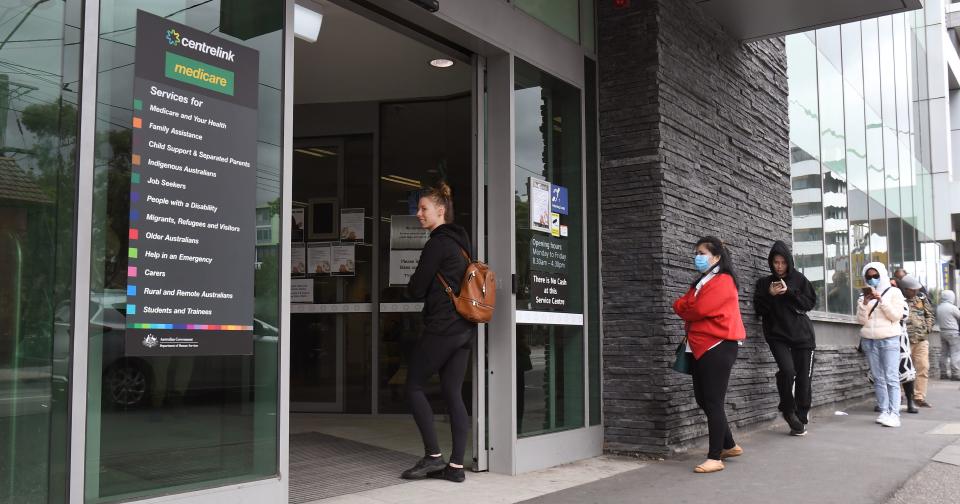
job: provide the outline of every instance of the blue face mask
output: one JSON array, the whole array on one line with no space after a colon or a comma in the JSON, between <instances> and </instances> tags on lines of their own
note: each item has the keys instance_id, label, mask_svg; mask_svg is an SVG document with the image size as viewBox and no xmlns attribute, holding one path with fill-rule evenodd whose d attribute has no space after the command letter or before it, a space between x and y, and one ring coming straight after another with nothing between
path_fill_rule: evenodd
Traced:
<instances>
[{"instance_id":1,"label":"blue face mask","mask_svg":"<svg viewBox=\"0 0 960 504\"><path fill-rule=\"evenodd\" d=\"M875 288L879 286L880 282L880 278L871 278L867 280L868 285Z\"/></svg>"},{"instance_id":2,"label":"blue face mask","mask_svg":"<svg viewBox=\"0 0 960 504\"><path fill-rule=\"evenodd\" d=\"M694 261L696 269L701 273L705 273L710 267L709 259L706 255L702 255L698 254L695 257Z\"/></svg>"}]
</instances>

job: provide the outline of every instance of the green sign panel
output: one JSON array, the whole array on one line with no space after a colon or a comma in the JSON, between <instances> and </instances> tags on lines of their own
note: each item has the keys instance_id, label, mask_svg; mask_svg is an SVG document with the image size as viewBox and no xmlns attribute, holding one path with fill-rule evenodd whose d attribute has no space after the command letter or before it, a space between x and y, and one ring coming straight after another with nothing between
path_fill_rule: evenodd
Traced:
<instances>
[{"instance_id":1,"label":"green sign panel","mask_svg":"<svg viewBox=\"0 0 960 504\"><path fill-rule=\"evenodd\" d=\"M234 72L166 51L165 56L165 76L169 78L232 96L234 95Z\"/></svg>"}]
</instances>

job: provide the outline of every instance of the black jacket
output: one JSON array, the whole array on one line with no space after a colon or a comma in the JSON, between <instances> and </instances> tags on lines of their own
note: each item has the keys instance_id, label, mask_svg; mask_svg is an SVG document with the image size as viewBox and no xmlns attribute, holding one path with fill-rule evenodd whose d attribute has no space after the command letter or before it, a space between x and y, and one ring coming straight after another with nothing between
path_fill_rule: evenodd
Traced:
<instances>
[{"instance_id":1,"label":"black jacket","mask_svg":"<svg viewBox=\"0 0 960 504\"><path fill-rule=\"evenodd\" d=\"M438 271L457 295L460 291L460 287L468 262L461 252L461 248L472 255L469 237L464 227L454 224L443 224L433 230L422 251L418 265L407 286L407 294L411 299L424 301L423 316L425 334L458 334L473 328L475 324L464 319L457 313L443 286L436 277Z\"/></svg>"},{"instance_id":2,"label":"black jacket","mask_svg":"<svg viewBox=\"0 0 960 504\"><path fill-rule=\"evenodd\" d=\"M767 260L772 274L759 279L755 285L754 304L756 314L761 317L765 340L770 341L778 341L789 343L793 348L815 348L815 336L813 326L806 312L813 309L817 302L817 295L812 285L803 274L796 270L790 249L783 241L775 241ZM787 286L787 293L773 297L768 291L772 282L780 280L779 276L774 273L773 260L775 255L782 255L787 261L788 267L784 280Z\"/></svg>"}]
</instances>

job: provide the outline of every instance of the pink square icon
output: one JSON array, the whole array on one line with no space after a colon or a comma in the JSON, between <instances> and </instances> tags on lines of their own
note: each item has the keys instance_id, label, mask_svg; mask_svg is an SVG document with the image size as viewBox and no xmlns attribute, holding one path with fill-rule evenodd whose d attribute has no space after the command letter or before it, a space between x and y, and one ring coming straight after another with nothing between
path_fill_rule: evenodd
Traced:
<instances>
[{"instance_id":1,"label":"pink square icon","mask_svg":"<svg viewBox=\"0 0 960 504\"><path fill-rule=\"evenodd\" d=\"M128 267L128 277L137 277L137 267L131 267Z\"/></svg>"}]
</instances>

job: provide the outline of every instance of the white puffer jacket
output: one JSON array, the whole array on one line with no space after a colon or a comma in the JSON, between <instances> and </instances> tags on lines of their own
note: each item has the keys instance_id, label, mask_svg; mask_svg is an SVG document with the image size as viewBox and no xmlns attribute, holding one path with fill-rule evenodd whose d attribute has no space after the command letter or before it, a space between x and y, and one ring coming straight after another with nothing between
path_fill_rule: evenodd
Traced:
<instances>
[{"instance_id":1,"label":"white puffer jacket","mask_svg":"<svg viewBox=\"0 0 960 504\"><path fill-rule=\"evenodd\" d=\"M885 266L878 262L870 262L863 267L861 274L865 281L866 272L870 269L876 269L880 275L880 283L876 291L882 294L881 299L864 304L862 295L858 298L857 307L857 319L862 326L860 334L863 338L872 339L883 339L900 336L901 330L900 322L906 306L906 301L901 291L896 287L890 287L890 281Z\"/></svg>"}]
</instances>

